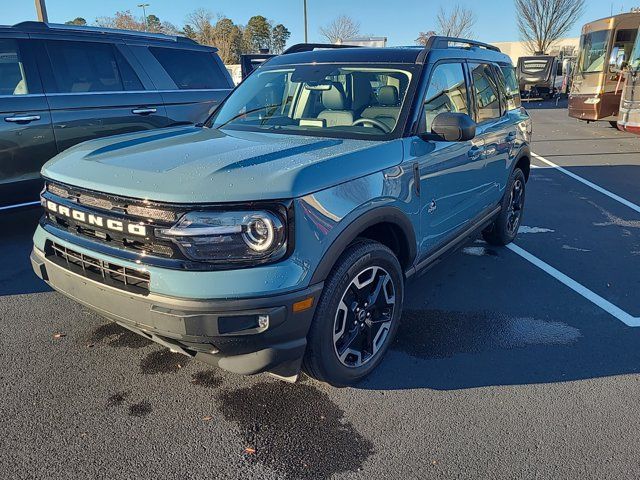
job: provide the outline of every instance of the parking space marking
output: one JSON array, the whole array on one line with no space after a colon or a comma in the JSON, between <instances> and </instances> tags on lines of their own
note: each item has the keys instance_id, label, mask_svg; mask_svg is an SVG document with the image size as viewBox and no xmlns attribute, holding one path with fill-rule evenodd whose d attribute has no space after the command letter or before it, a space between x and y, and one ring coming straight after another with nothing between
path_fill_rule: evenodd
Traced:
<instances>
[{"instance_id":1,"label":"parking space marking","mask_svg":"<svg viewBox=\"0 0 640 480\"><path fill-rule=\"evenodd\" d=\"M640 206L637 205L624 198L617 195L582 177L554 163L539 155L532 152L531 155L535 158L545 163L563 173L595 190L640 213Z\"/></svg>"},{"instance_id":2,"label":"parking space marking","mask_svg":"<svg viewBox=\"0 0 640 480\"><path fill-rule=\"evenodd\" d=\"M541 269L588 300L601 308L628 326L633 327L640 327L640 317L634 317L597 294L530 253L515 244L511 243L506 247L529 262Z\"/></svg>"},{"instance_id":3,"label":"parking space marking","mask_svg":"<svg viewBox=\"0 0 640 480\"><path fill-rule=\"evenodd\" d=\"M0 207L0 211L5 210L14 209L22 207L39 205L41 201L32 201L34 202L29 202L12 205Z\"/></svg>"}]
</instances>

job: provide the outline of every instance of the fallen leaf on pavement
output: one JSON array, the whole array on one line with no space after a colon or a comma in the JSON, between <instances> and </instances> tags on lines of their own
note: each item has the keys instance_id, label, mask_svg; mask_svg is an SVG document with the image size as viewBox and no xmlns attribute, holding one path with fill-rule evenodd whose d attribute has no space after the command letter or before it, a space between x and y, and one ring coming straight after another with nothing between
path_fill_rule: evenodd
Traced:
<instances>
[{"instance_id":1,"label":"fallen leaf on pavement","mask_svg":"<svg viewBox=\"0 0 640 480\"><path fill-rule=\"evenodd\" d=\"M205 421L209 421L213 419L213 417L211 416L204 416L203 419Z\"/></svg>"},{"instance_id":2,"label":"fallen leaf on pavement","mask_svg":"<svg viewBox=\"0 0 640 480\"><path fill-rule=\"evenodd\" d=\"M251 455L256 453L256 450L254 448L248 447L244 449L244 453L249 454Z\"/></svg>"}]
</instances>

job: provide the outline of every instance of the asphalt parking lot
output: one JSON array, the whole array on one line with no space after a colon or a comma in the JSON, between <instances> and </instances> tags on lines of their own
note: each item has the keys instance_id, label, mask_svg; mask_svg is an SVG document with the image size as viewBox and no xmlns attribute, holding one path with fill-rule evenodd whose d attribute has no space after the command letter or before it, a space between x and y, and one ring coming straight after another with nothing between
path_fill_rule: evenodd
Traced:
<instances>
[{"instance_id":1,"label":"asphalt parking lot","mask_svg":"<svg viewBox=\"0 0 640 480\"><path fill-rule=\"evenodd\" d=\"M0 417L0 478L33 478L639 478L640 467L637 445L640 441L640 327L640 264L640 139L602 124L577 123L553 103L531 104L537 158L529 181L523 230L513 249L490 247L478 240L434 268L407 287L405 316L396 343L379 369L357 388L335 389L306 378L294 386L263 375L243 379L171 353L110 323L47 288L32 273L28 258L32 232L40 212L36 208L0 215Z\"/></svg>"}]
</instances>

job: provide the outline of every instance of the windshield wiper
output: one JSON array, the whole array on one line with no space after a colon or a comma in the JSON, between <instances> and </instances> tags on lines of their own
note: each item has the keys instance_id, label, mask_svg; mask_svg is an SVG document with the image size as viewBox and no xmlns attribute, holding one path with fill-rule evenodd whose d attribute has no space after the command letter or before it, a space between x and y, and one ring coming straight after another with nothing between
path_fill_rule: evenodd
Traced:
<instances>
[{"instance_id":1,"label":"windshield wiper","mask_svg":"<svg viewBox=\"0 0 640 480\"><path fill-rule=\"evenodd\" d=\"M242 112L237 114L216 128L218 130L222 128L237 119L247 115L248 114L253 113L271 108L277 107L282 105L282 103L278 104L274 104L266 105L253 109ZM270 118L272 115L270 116L266 118Z\"/></svg>"}]
</instances>

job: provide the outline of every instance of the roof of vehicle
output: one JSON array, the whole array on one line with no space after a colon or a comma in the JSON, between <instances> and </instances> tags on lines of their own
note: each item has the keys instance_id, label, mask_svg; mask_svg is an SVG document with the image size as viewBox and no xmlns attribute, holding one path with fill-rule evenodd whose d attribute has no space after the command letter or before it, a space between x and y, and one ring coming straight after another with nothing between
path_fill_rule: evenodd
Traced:
<instances>
[{"instance_id":1,"label":"roof of vehicle","mask_svg":"<svg viewBox=\"0 0 640 480\"><path fill-rule=\"evenodd\" d=\"M511 63L511 59L494 46L472 40L449 37L432 36L426 46L407 46L378 48L372 47L360 47L341 45L304 44L295 45L286 50L283 54L273 58L268 62L268 66L316 63L377 63L422 64L447 58L456 58L473 59L504 63Z\"/></svg>"},{"instance_id":2,"label":"roof of vehicle","mask_svg":"<svg viewBox=\"0 0 640 480\"><path fill-rule=\"evenodd\" d=\"M26 21L10 26L4 26L0 25L0 31L20 32L32 36L37 35L83 37L96 37L108 39L116 39L125 41L164 44L171 43L190 48L199 47L217 51L214 47L200 45L192 39L182 36L148 32L117 29L102 27L60 24L31 21Z\"/></svg>"}]
</instances>

